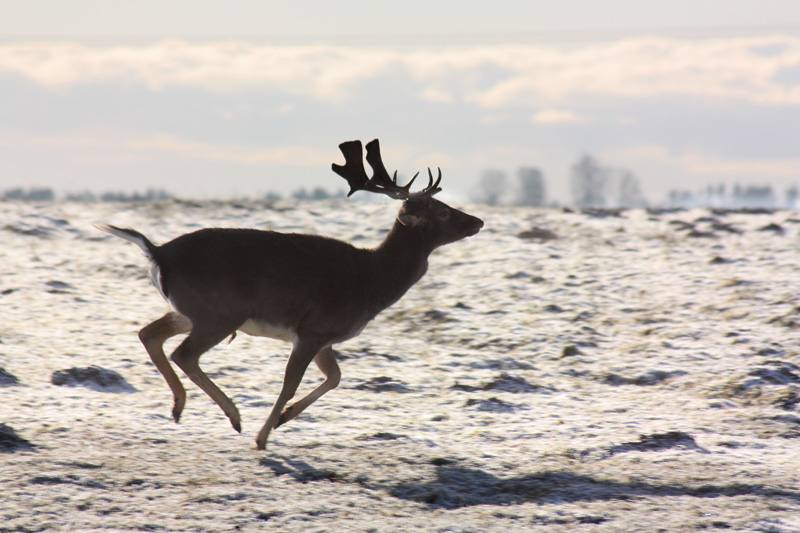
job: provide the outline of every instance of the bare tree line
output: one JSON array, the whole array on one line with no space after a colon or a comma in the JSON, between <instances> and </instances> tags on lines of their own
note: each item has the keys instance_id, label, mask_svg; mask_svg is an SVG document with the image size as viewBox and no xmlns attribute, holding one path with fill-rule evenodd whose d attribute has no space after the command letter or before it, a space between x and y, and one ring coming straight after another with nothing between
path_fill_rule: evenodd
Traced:
<instances>
[{"instance_id":1,"label":"bare tree line","mask_svg":"<svg viewBox=\"0 0 800 533\"><path fill-rule=\"evenodd\" d=\"M570 191L573 205L580 208L631 207L647 207L647 202L642 194L639 180L631 171L602 165L595 157L586 154L572 165L570 172ZM510 184L506 173L500 170L490 169L483 172L471 194L471 199L477 203L496 205L544 206L554 204L547 196L547 188L544 176L540 169L533 167L520 167L516 173L516 180Z\"/></svg>"},{"instance_id":2,"label":"bare tree line","mask_svg":"<svg viewBox=\"0 0 800 533\"><path fill-rule=\"evenodd\" d=\"M792 186L784 190L782 197L769 185L746 185L736 184L731 187L725 184L709 185L696 191L684 190L670 190L668 197L668 205L687 208L700 206L737 208L744 207L783 208L795 209L800 208L800 191L797 186Z\"/></svg>"},{"instance_id":3,"label":"bare tree line","mask_svg":"<svg viewBox=\"0 0 800 533\"><path fill-rule=\"evenodd\" d=\"M580 157L570 168L569 181L570 205L580 209L597 208L641 208L651 206L642 191L640 180L631 170L604 165L592 155L587 154ZM702 187L695 190L671 190L659 205L680 208L707 207L741 208L746 207L799 209L800 205L800 190L796 185L786 189L781 195L769 185L718 184ZM473 202L491 205L554 206L557 202L547 197L547 184L542 171L534 167L521 167L516 171L515 180L510 180L506 172L491 168L483 172L471 192Z\"/></svg>"},{"instance_id":4,"label":"bare tree line","mask_svg":"<svg viewBox=\"0 0 800 533\"><path fill-rule=\"evenodd\" d=\"M97 193L91 191L71 192L64 195L62 200L76 202L151 202L175 199L175 196L163 189L155 189L151 188L143 192L134 192L130 193L114 191L109 191ZM7 189L0 194L0 199L5 200L38 201L49 202L59 200L58 194L51 188L33 187L26 189L19 187ZM340 198L345 196L341 189L333 192L321 187L311 189L301 188L292 192L289 197L298 200L322 200L330 198ZM274 191L270 191L262 198L271 201L283 200L283 195Z\"/></svg>"},{"instance_id":5,"label":"bare tree line","mask_svg":"<svg viewBox=\"0 0 800 533\"><path fill-rule=\"evenodd\" d=\"M638 177L631 170L604 165L592 155L587 154L580 157L570 168L569 181L570 205L579 208L639 208L651 206L642 191ZM700 187L696 190L674 189L669 191L665 200L656 205L661 206L688 208L705 206L712 207L729 207L800 208L800 190L796 185L778 193L769 185L716 184ZM491 205L554 206L559 204L548 196L547 180L540 168L523 166L516 170L512 180L504 170L490 169L483 171L470 193L470 199L476 203ZM152 188L142 192L129 193L110 191L99 193L88 191L67 193L62 197L65 201L88 202L161 201L177 198L165 190ZM26 189L16 187L0 192L0 200L53 201L60 199L52 188L34 187ZM344 197L342 190L330 191L321 187L310 189L302 188L295 190L286 196L296 200L311 201ZM285 198L281 193L270 191L261 197L271 202Z\"/></svg>"},{"instance_id":6,"label":"bare tree line","mask_svg":"<svg viewBox=\"0 0 800 533\"><path fill-rule=\"evenodd\" d=\"M94 202L159 201L173 199L172 195L164 190L151 188L142 193L138 192L129 193L110 191L97 194L90 191L67 193L64 197L64 201L89 202ZM27 189L16 187L4 191L0 196L3 200L46 201L55 201L58 197L53 189L34 187Z\"/></svg>"}]
</instances>

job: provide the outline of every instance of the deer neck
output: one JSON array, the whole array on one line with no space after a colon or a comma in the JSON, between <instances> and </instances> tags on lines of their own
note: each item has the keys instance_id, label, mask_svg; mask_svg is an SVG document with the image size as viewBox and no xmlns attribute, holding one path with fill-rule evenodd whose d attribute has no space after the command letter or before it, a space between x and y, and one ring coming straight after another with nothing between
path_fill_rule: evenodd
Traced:
<instances>
[{"instance_id":1,"label":"deer neck","mask_svg":"<svg viewBox=\"0 0 800 533\"><path fill-rule=\"evenodd\" d=\"M399 298L424 275L428 267L428 258L432 249L418 230L405 226L396 220L394 226L379 247L375 249L378 266L378 271L385 287L392 288L392 292L400 292L396 295L392 294L392 298Z\"/></svg>"}]
</instances>

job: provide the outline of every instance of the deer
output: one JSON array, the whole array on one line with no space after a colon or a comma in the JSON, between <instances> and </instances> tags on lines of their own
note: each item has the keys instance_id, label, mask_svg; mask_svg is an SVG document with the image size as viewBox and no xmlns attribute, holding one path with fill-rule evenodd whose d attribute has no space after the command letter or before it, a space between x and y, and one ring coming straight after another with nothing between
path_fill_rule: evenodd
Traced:
<instances>
[{"instance_id":1,"label":"deer","mask_svg":"<svg viewBox=\"0 0 800 533\"><path fill-rule=\"evenodd\" d=\"M188 334L170 355L173 362L221 408L235 430L241 434L241 416L233 401L200 369L199 358L217 344L239 332L282 340L292 344L279 394L256 440L256 449L265 451L270 431L290 421L339 384L341 373L332 346L358 336L371 320L402 297L427 272L429 255L437 248L479 233L484 221L432 198L440 191L441 169L435 182L428 167L428 186L414 193L410 189L419 172L404 187L397 184L397 171L391 178L382 161L378 138L366 144L366 159L372 170L372 177L366 175L361 141L348 141L339 145L346 164L332 164L332 171L346 179L350 187L348 197L361 190L404 201L390 231L376 248L361 248L327 236L241 228L204 228L178 237L158 247L140 232L101 223L96 228L140 246L150 263L149 278L170 307L169 312L139 330L139 339L173 393L172 419L179 423L186 401L186 391L164 352L164 341L179 334ZM324 376L323 382L305 396L289 406L312 359Z\"/></svg>"}]
</instances>

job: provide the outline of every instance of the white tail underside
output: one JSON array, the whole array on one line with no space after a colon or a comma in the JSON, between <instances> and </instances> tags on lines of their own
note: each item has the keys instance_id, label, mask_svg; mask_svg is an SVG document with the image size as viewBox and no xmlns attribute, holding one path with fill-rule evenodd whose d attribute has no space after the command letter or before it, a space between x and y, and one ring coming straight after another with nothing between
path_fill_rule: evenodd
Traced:
<instances>
[{"instance_id":1,"label":"white tail underside","mask_svg":"<svg viewBox=\"0 0 800 533\"><path fill-rule=\"evenodd\" d=\"M142 249L150 264L149 273L150 280L156 288L163 299L171 304L164 290L162 280L160 269L154 258L151 254L144 237L135 233L103 223L96 223L95 227L110 234L135 244Z\"/></svg>"}]
</instances>

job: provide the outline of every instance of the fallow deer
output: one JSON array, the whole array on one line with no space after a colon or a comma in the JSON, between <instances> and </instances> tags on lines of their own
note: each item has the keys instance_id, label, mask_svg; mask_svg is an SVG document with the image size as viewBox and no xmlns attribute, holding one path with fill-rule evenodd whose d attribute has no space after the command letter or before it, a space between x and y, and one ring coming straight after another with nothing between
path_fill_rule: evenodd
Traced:
<instances>
[{"instance_id":1,"label":"fallow deer","mask_svg":"<svg viewBox=\"0 0 800 533\"><path fill-rule=\"evenodd\" d=\"M237 331L284 340L294 344L286 366L281 391L256 440L257 448L264 450L271 430L294 418L339 383L341 374L331 346L355 337L380 312L400 299L427 271L429 254L436 248L476 234L483 227L483 221L432 198L440 190L441 170L435 184L429 168L429 183L421 192L409 191L414 178L403 187L397 184L397 172L392 179L382 163L378 139L367 144L367 161L374 171L370 179L365 172L361 141L349 141L340 145L346 164L332 164L332 170L349 181L349 196L359 190L374 192L404 201L391 231L376 249L361 249L342 241L317 235L284 233L251 229L208 228L186 234L157 247L138 231L98 223L97 228L138 245L149 259L151 280L173 309L138 332L151 359L170 387L174 397L172 416L178 423L186 401L186 391L164 353L163 342L177 334L189 333L171 355L173 362L220 406L237 432L241 432L240 415L234 404L198 366L201 355ZM284 409L288 401L293 398L310 361L314 360L326 378L309 394Z\"/></svg>"}]
</instances>

